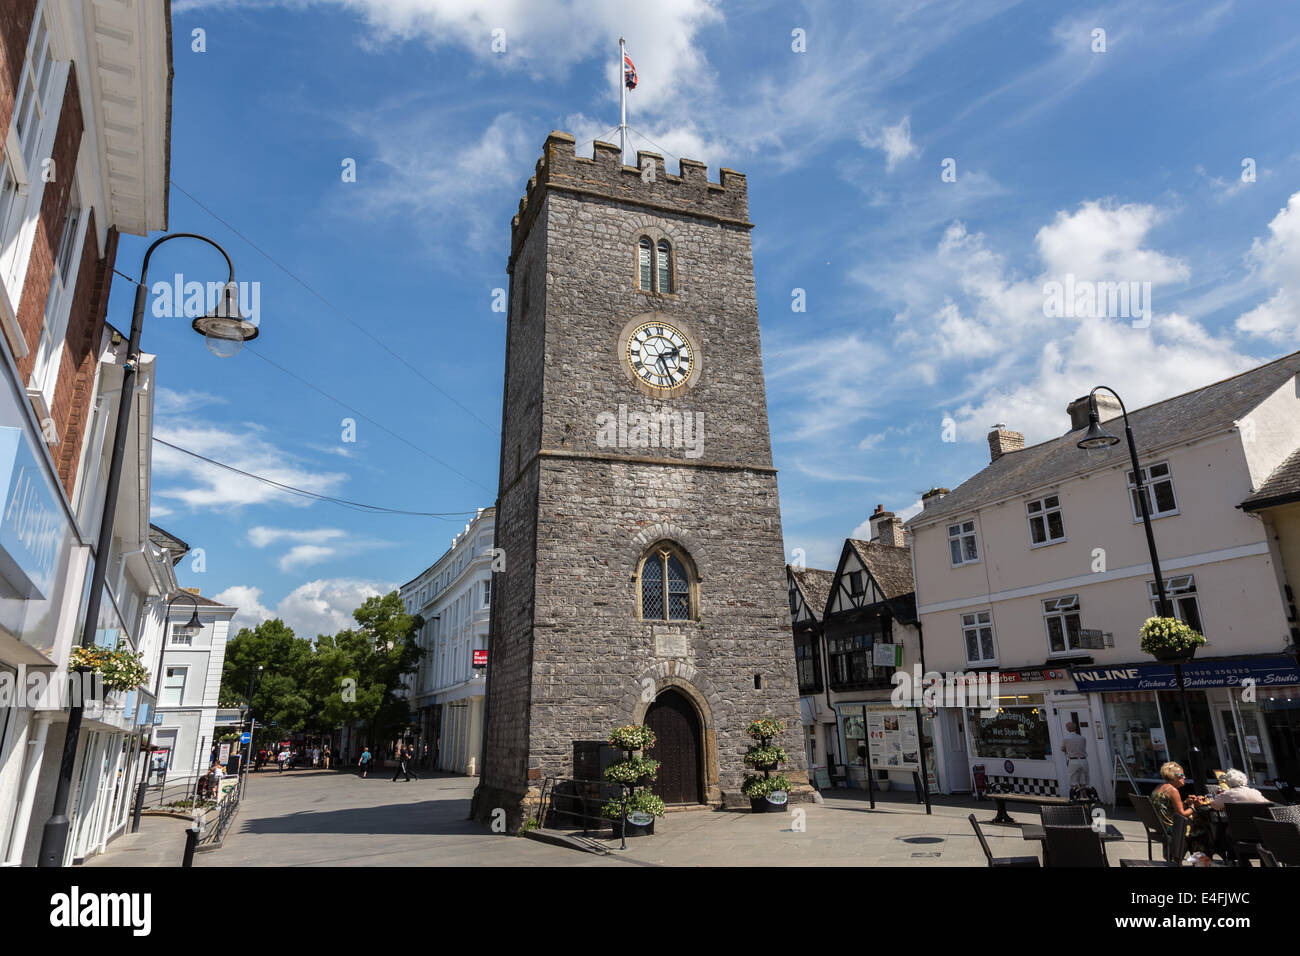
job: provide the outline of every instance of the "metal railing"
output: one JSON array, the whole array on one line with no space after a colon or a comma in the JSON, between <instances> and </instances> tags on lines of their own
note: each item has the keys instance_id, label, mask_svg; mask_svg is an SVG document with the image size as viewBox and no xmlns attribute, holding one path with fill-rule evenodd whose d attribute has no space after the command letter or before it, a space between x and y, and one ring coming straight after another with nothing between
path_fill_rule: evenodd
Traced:
<instances>
[{"instance_id":1,"label":"metal railing","mask_svg":"<svg viewBox=\"0 0 1300 956\"><path fill-rule=\"evenodd\" d=\"M145 785L143 809L165 810L172 809L182 812L193 811L198 806L215 805L216 800L196 799L200 776L188 775L189 776L167 777L159 784Z\"/></svg>"},{"instance_id":2,"label":"metal railing","mask_svg":"<svg viewBox=\"0 0 1300 956\"><path fill-rule=\"evenodd\" d=\"M216 806L214 810L210 809L205 813L204 822L197 846L198 850L214 849L220 846L237 813L242 793L242 781L237 781L235 786L227 791Z\"/></svg>"},{"instance_id":3,"label":"metal railing","mask_svg":"<svg viewBox=\"0 0 1300 956\"><path fill-rule=\"evenodd\" d=\"M536 820L539 826L561 829L582 829L584 837L592 830L601 830L610 827L613 821L601 815L601 808L608 801L617 797L621 792L619 785L597 780L581 780L573 778L545 777L543 783Z\"/></svg>"}]
</instances>

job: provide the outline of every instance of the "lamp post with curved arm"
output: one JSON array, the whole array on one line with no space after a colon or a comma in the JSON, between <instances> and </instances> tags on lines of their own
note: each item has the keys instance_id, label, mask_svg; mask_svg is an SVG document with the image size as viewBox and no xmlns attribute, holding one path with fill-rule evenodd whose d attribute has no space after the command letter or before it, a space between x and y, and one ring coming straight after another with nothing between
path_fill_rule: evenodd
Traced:
<instances>
[{"instance_id":1,"label":"lamp post with curved arm","mask_svg":"<svg viewBox=\"0 0 1300 956\"><path fill-rule=\"evenodd\" d=\"M1172 616L1172 606L1168 598L1155 543L1146 488L1126 407L1118 394L1108 386L1098 385L1089 392L1089 423L1086 435L1076 443L1078 448L1088 451L1111 447L1119 442L1119 438L1104 431L1101 427L1095 395L1100 389L1108 392L1118 401L1125 424L1125 434L1134 476L1135 488L1145 532L1150 559L1156 582L1158 615L1162 617ZM1205 782L1203 760L1191 714L1181 663L1174 661L1176 683L1188 736L1189 755L1192 772L1192 792L1199 793Z\"/></svg>"},{"instance_id":2,"label":"lamp post with curved arm","mask_svg":"<svg viewBox=\"0 0 1300 956\"><path fill-rule=\"evenodd\" d=\"M148 295L148 267L153 253L163 243L180 238L198 239L216 248L225 259L229 275L216 308L210 314L193 319L192 328L204 336L210 351L219 356L233 355L243 343L257 337L258 328L241 315L233 265L228 254L220 245L205 236L189 233L173 233L158 238L146 250L136 291L132 321L127 349L100 529L93 557L94 565L80 645L87 649L94 644L109 554L111 549L117 499L134 395L135 376L138 369L141 332ZM38 860L39 867L57 867L62 865L70 829L67 812L84 708L79 700L70 709L51 816L44 825Z\"/></svg>"}]
</instances>

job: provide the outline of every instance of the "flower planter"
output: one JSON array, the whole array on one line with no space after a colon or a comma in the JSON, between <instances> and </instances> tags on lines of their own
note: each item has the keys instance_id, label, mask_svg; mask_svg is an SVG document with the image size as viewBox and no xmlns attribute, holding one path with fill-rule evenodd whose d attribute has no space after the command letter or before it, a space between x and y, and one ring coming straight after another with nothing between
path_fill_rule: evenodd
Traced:
<instances>
[{"instance_id":1,"label":"flower planter","mask_svg":"<svg viewBox=\"0 0 1300 956\"><path fill-rule=\"evenodd\" d=\"M1192 660L1196 653L1197 647L1194 646L1186 650L1177 650L1169 649L1153 652L1151 656L1157 661L1164 663L1173 663L1186 662Z\"/></svg>"},{"instance_id":2,"label":"flower planter","mask_svg":"<svg viewBox=\"0 0 1300 956\"><path fill-rule=\"evenodd\" d=\"M767 799L765 798L751 798L750 802L752 812L757 813L775 812L778 808L768 803Z\"/></svg>"},{"instance_id":3,"label":"flower planter","mask_svg":"<svg viewBox=\"0 0 1300 956\"><path fill-rule=\"evenodd\" d=\"M628 821L626 829L626 836L630 838L634 837L654 835L654 820L653 816L648 824L639 824ZM618 839L624 836L623 820L613 820L612 825L614 838Z\"/></svg>"}]
</instances>

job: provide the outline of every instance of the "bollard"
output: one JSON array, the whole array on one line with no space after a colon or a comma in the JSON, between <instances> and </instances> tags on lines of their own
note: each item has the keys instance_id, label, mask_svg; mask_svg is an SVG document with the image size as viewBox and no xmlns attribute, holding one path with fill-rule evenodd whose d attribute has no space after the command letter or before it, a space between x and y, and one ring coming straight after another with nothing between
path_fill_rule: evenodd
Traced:
<instances>
[{"instance_id":1,"label":"bollard","mask_svg":"<svg viewBox=\"0 0 1300 956\"><path fill-rule=\"evenodd\" d=\"M186 843L182 865L183 868L191 868L199 836L199 825L196 819L194 825L186 830Z\"/></svg>"},{"instance_id":2,"label":"bollard","mask_svg":"<svg viewBox=\"0 0 1300 956\"><path fill-rule=\"evenodd\" d=\"M142 811L145 800L146 784L142 780L138 787L133 814L133 821L130 833L136 833L139 829Z\"/></svg>"}]
</instances>

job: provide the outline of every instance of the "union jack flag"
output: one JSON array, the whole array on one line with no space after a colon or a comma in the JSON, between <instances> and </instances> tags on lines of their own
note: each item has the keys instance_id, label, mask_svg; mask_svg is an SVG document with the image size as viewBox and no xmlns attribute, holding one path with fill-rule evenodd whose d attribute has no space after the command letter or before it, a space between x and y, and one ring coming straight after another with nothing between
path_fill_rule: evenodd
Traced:
<instances>
[{"instance_id":1,"label":"union jack flag","mask_svg":"<svg viewBox=\"0 0 1300 956\"><path fill-rule=\"evenodd\" d=\"M629 56L624 52L624 76L627 89L631 90L636 88L637 84L637 75L635 67Z\"/></svg>"}]
</instances>

